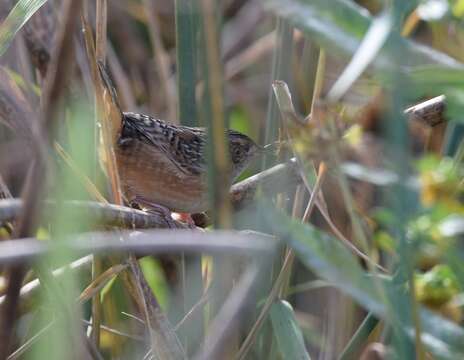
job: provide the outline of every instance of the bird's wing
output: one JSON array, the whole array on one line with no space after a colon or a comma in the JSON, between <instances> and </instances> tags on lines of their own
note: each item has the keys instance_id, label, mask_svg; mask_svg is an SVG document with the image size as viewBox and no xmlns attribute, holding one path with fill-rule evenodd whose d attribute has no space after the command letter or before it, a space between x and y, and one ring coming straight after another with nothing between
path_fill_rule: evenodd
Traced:
<instances>
[{"instance_id":1,"label":"bird's wing","mask_svg":"<svg viewBox=\"0 0 464 360\"><path fill-rule=\"evenodd\" d=\"M162 151L171 162L181 171L186 174L198 175L206 172L206 164L204 158L205 130L201 128L194 128L171 125L150 116L136 113L124 113L124 124L121 136L134 137L151 145Z\"/></svg>"}]
</instances>

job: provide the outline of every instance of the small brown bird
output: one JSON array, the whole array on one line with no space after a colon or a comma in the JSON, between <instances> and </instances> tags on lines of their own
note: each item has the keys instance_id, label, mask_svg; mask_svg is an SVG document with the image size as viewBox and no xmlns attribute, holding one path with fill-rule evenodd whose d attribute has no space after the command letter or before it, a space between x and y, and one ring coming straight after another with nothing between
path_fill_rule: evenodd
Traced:
<instances>
[{"instance_id":1,"label":"small brown bird","mask_svg":"<svg viewBox=\"0 0 464 360\"><path fill-rule=\"evenodd\" d=\"M110 112L112 107L121 117L121 122L117 126L114 148L123 194L129 203L149 210L163 213L169 220L171 211L182 213L199 213L208 210L207 168L205 151L207 133L205 128L188 127L170 124L150 116L131 112L122 112L119 103L116 92L104 64L99 61L98 66L104 91L109 96ZM226 134L229 145L231 164L231 171L229 177L229 186L249 164L256 155L263 153L264 149L255 144L248 136L232 130L227 130Z\"/></svg>"},{"instance_id":2,"label":"small brown bird","mask_svg":"<svg viewBox=\"0 0 464 360\"><path fill-rule=\"evenodd\" d=\"M207 166L205 157L206 129L172 125L146 115L129 112L125 112L118 142L115 149L123 192L129 202L152 208L161 206L175 212L190 213L197 213L206 211L208 207L208 193L206 180ZM258 146L247 136L236 131L227 130L227 139L229 143L231 164L230 185L249 164L255 156L264 150Z\"/></svg>"}]
</instances>

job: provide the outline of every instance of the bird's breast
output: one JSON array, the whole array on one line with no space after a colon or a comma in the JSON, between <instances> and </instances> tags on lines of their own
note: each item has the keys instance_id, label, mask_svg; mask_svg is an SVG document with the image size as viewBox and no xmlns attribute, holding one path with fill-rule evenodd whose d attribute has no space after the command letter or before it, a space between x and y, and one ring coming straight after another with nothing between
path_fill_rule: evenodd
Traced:
<instances>
[{"instance_id":1,"label":"bird's breast","mask_svg":"<svg viewBox=\"0 0 464 360\"><path fill-rule=\"evenodd\" d=\"M193 213L202 212L208 209L207 190L204 177L200 175L188 174L182 171L160 150L153 146L140 141L134 140L133 144L117 147L115 150L124 194L129 201L137 196L149 201L166 207L173 211L180 212Z\"/></svg>"}]
</instances>

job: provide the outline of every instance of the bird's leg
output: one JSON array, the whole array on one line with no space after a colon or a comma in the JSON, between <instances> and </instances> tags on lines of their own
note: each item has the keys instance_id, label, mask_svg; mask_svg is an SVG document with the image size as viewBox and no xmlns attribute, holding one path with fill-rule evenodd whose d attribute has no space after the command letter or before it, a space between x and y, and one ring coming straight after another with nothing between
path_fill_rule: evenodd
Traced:
<instances>
[{"instance_id":1,"label":"bird's leg","mask_svg":"<svg viewBox=\"0 0 464 360\"><path fill-rule=\"evenodd\" d=\"M187 224L190 227L188 228L196 229L196 225L193 219L189 213L174 213L175 215L175 219Z\"/></svg>"},{"instance_id":2,"label":"bird's leg","mask_svg":"<svg viewBox=\"0 0 464 360\"><path fill-rule=\"evenodd\" d=\"M167 224L169 228L179 228L179 224L175 222L171 215L172 215L171 211L167 207L154 203L151 201L139 196L137 196L132 199L130 203L131 207L138 207L143 210L149 213L161 216L165 219Z\"/></svg>"}]
</instances>

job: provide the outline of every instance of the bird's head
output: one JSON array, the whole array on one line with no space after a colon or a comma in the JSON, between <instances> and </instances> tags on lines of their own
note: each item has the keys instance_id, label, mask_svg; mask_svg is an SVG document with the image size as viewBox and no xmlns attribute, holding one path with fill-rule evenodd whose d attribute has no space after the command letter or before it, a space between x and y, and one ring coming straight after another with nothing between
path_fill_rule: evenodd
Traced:
<instances>
[{"instance_id":1,"label":"bird's head","mask_svg":"<svg viewBox=\"0 0 464 360\"><path fill-rule=\"evenodd\" d=\"M228 136L231 162L232 166L232 178L234 179L238 177L241 173L250 163L256 156L263 153L263 148L259 147L252 139L245 135L239 132L232 130L228 130Z\"/></svg>"}]
</instances>

